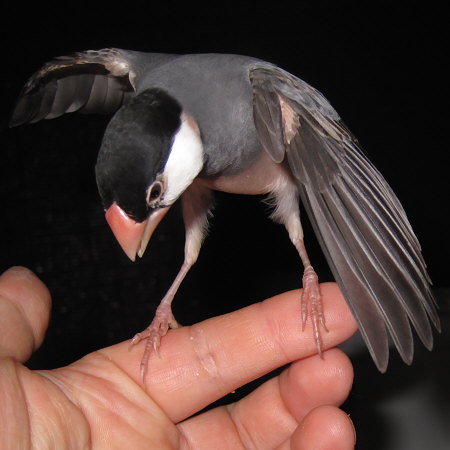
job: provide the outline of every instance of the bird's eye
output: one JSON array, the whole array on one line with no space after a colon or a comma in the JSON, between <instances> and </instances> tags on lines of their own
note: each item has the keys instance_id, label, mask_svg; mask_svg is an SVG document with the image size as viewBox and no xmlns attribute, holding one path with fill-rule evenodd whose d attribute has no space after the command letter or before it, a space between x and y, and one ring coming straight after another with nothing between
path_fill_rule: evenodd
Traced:
<instances>
[{"instance_id":1,"label":"bird's eye","mask_svg":"<svg viewBox=\"0 0 450 450\"><path fill-rule=\"evenodd\" d=\"M155 185L154 185L150 192L149 199L152 200L156 199L160 196L161 192L161 188L159 184L159 183Z\"/></svg>"},{"instance_id":2,"label":"bird's eye","mask_svg":"<svg viewBox=\"0 0 450 450\"><path fill-rule=\"evenodd\" d=\"M162 195L163 191L163 186L161 182L159 181L155 181L151 187L149 188L147 196L147 202L150 206L154 206L160 199Z\"/></svg>"}]
</instances>

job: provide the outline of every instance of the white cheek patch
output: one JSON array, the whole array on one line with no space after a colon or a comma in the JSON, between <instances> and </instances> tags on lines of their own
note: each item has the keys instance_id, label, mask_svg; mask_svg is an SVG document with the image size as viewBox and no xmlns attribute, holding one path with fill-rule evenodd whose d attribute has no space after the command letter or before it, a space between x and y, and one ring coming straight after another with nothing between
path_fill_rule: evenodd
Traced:
<instances>
[{"instance_id":1,"label":"white cheek patch","mask_svg":"<svg viewBox=\"0 0 450 450\"><path fill-rule=\"evenodd\" d=\"M182 123L178 131L175 136L170 154L165 166L164 171L165 184L168 188L164 194L163 204L171 206L193 181L203 167L203 148L197 125L193 119L182 114Z\"/></svg>"}]
</instances>

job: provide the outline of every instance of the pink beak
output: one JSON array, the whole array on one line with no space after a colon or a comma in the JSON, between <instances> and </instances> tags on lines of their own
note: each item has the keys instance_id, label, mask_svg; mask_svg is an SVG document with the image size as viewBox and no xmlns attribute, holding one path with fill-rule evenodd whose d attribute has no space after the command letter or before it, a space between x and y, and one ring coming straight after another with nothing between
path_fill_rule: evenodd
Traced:
<instances>
[{"instance_id":1,"label":"pink beak","mask_svg":"<svg viewBox=\"0 0 450 450\"><path fill-rule=\"evenodd\" d=\"M105 217L112 231L118 242L128 257L134 262L137 254L140 258L144 253L148 243L154 231L162 219L171 207L157 209L144 221L140 223L134 221L114 202L106 211Z\"/></svg>"}]
</instances>

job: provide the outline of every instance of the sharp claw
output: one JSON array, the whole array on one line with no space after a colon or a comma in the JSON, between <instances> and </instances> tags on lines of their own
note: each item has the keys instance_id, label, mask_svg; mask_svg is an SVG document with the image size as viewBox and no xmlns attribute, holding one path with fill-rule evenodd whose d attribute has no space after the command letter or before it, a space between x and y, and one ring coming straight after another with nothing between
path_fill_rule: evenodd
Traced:
<instances>
[{"instance_id":1,"label":"sharp claw","mask_svg":"<svg viewBox=\"0 0 450 450\"><path fill-rule=\"evenodd\" d=\"M140 366L140 373L142 384L145 388L145 382L150 354L152 349L159 359L161 356L159 349L162 336L166 334L169 328L177 328L179 325L173 316L169 305L161 304L157 311L153 320L147 329L140 333L137 333L130 341L129 349L141 342L142 340L146 340L144 351Z\"/></svg>"},{"instance_id":2,"label":"sharp claw","mask_svg":"<svg viewBox=\"0 0 450 450\"><path fill-rule=\"evenodd\" d=\"M305 329L307 317L307 303L304 297L306 296L304 295L302 295L301 304L301 310L302 328L302 333Z\"/></svg>"},{"instance_id":3,"label":"sharp claw","mask_svg":"<svg viewBox=\"0 0 450 450\"><path fill-rule=\"evenodd\" d=\"M131 348L140 342L141 338L141 333L137 333L131 340L129 345L128 350L131 350Z\"/></svg>"},{"instance_id":4,"label":"sharp claw","mask_svg":"<svg viewBox=\"0 0 450 450\"><path fill-rule=\"evenodd\" d=\"M329 332L329 330L326 325L325 322L324 318L323 316L319 316L319 320L321 325L326 332Z\"/></svg>"},{"instance_id":5,"label":"sharp claw","mask_svg":"<svg viewBox=\"0 0 450 450\"><path fill-rule=\"evenodd\" d=\"M159 350L160 342L160 336L158 335L159 336L155 336L152 341L153 345L153 349L155 353L158 357L160 359L161 359L161 355Z\"/></svg>"}]
</instances>

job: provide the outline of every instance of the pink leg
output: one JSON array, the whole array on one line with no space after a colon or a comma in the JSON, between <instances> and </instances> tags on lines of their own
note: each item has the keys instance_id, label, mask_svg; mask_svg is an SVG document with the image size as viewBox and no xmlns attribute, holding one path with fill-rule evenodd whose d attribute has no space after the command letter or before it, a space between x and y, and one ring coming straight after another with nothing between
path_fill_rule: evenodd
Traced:
<instances>
[{"instance_id":1,"label":"pink leg","mask_svg":"<svg viewBox=\"0 0 450 450\"><path fill-rule=\"evenodd\" d=\"M296 248L302 261L304 267L303 280L303 290L301 298L301 310L302 330L304 330L308 316L312 319L313 333L317 349L319 355L322 356L322 341L320 331L320 324L326 332L327 330L323 313L322 301L317 274L314 270L309 259L303 240L304 235L300 219L299 200L297 187L287 179L285 184L281 183L272 194L275 200L276 208L273 214L274 219L285 225L291 241Z\"/></svg>"},{"instance_id":2,"label":"pink leg","mask_svg":"<svg viewBox=\"0 0 450 450\"><path fill-rule=\"evenodd\" d=\"M148 327L143 331L135 335L131 341L130 348L145 339L146 343L144 352L140 367L142 383L144 384L146 375L149 357L152 349L159 355L159 348L161 339L167 332L169 328L177 328L179 325L172 313L171 305L174 297L179 287L192 265L192 263L185 261L182 266L177 276L166 294L160 303L156 311L154 318Z\"/></svg>"},{"instance_id":3,"label":"pink leg","mask_svg":"<svg viewBox=\"0 0 450 450\"><path fill-rule=\"evenodd\" d=\"M302 281L303 285L303 289L301 301L302 331L305 328L308 312L312 322L314 336L318 352L318 353L322 358L322 341L320 333L319 324L328 332L323 313L323 308L319 285L318 277L309 260L303 240L298 240L295 244L298 251L304 267L304 272Z\"/></svg>"},{"instance_id":4,"label":"pink leg","mask_svg":"<svg viewBox=\"0 0 450 450\"><path fill-rule=\"evenodd\" d=\"M149 357L153 350L159 355L159 349L161 338L167 333L169 328L175 328L179 326L172 313L171 305L175 295L180 285L192 266L196 261L205 235L207 230L207 220L212 201L212 196L211 191L193 183L185 192L182 197L183 215L186 231L185 254L185 260L180 270L168 291L162 300L156 311L155 316L150 325L142 332L135 335L132 340L130 346L134 346L143 340L146 340L144 352L140 367L140 372L143 386L145 382Z\"/></svg>"}]
</instances>

